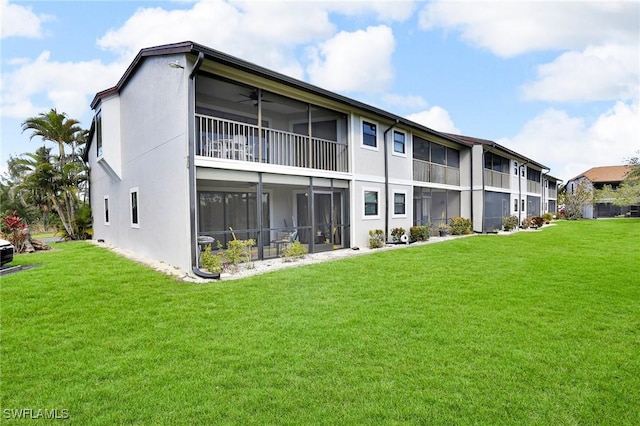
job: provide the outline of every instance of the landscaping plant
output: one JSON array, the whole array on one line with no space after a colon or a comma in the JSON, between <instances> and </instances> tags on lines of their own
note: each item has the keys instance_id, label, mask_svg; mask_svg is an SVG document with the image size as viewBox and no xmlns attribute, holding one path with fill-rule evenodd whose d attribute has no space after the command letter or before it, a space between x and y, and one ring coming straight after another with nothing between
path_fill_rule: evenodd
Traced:
<instances>
[{"instance_id":1,"label":"landscaping plant","mask_svg":"<svg viewBox=\"0 0 640 426\"><path fill-rule=\"evenodd\" d=\"M369 233L369 248L372 248L371 249L384 247L385 243L385 238L384 231L380 229L375 229L377 230L370 230Z\"/></svg>"},{"instance_id":2,"label":"landscaping plant","mask_svg":"<svg viewBox=\"0 0 640 426\"><path fill-rule=\"evenodd\" d=\"M294 261L298 259L304 258L308 253L307 247L296 240L291 244L286 247L283 251L283 261L288 262Z\"/></svg>"},{"instance_id":3,"label":"landscaping plant","mask_svg":"<svg viewBox=\"0 0 640 426\"><path fill-rule=\"evenodd\" d=\"M421 225L419 226L412 226L409 231L410 237L411 242L421 241L427 241L430 236L430 227L427 225Z\"/></svg>"},{"instance_id":4,"label":"landscaping plant","mask_svg":"<svg viewBox=\"0 0 640 426\"><path fill-rule=\"evenodd\" d=\"M402 236L406 234L406 230L404 228L400 227L396 227L391 230L391 233L393 242L400 242L402 237Z\"/></svg>"},{"instance_id":5,"label":"landscaping plant","mask_svg":"<svg viewBox=\"0 0 640 426\"><path fill-rule=\"evenodd\" d=\"M451 231L450 231L452 235L464 235L472 233L472 224L471 219L461 217L452 217L449 224Z\"/></svg>"}]
</instances>

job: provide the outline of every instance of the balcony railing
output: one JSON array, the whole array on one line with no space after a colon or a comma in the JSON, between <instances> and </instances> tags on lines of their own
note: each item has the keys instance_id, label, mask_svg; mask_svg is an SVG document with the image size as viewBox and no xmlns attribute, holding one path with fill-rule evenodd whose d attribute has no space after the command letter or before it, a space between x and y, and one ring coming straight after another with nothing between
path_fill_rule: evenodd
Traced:
<instances>
[{"instance_id":1,"label":"balcony railing","mask_svg":"<svg viewBox=\"0 0 640 426\"><path fill-rule=\"evenodd\" d=\"M484 185L494 187L508 189L510 188L511 180L510 174L484 168Z\"/></svg>"},{"instance_id":2,"label":"balcony railing","mask_svg":"<svg viewBox=\"0 0 640 426\"><path fill-rule=\"evenodd\" d=\"M446 184L460 186L460 169L428 162L421 160L413 160L413 179L416 181L436 183Z\"/></svg>"},{"instance_id":3,"label":"balcony railing","mask_svg":"<svg viewBox=\"0 0 640 426\"><path fill-rule=\"evenodd\" d=\"M196 155L215 158L266 163L287 166L309 168L341 172L348 172L348 152L347 145L342 143L269 128L261 128L254 125L196 114Z\"/></svg>"}]
</instances>

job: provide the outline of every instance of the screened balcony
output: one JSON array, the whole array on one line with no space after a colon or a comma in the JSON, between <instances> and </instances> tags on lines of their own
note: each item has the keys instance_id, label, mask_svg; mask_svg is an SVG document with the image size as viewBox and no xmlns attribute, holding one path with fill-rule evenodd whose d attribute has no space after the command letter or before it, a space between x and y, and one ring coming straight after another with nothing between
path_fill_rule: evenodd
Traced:
<instances>
[{"instance_id":1,"label":"screened balcony","mask_svg":"<svg viewBox=\"0 0 640 426\"><path fill-rule=\"evenodd\" d=\"M196 155L219 159L260 163L341 172L348 172L348 139L346 114L258 88L214 77L198 77L196 93Z\"/></svg>"},{"instance_id":2,"label":"screened balcony","mask_svg":"<svg viewBox=\"0 0 640 426\"><path fill-rule=\"evenodd\" d=\"M424 182L437 183L460 186L460 153L458 150L448 147L414 136L413 141L413 180Z\"/></svg>"},{"instance_id":3,"label":"screened balcony","mask_svg":"<svg viewBox=\"0 0 640 426\"><path fill-rule=\"evenodd\" d=\"M197 139L196 144L196 154L205 157L267 163L272 164L344 172L348 172L348 156L347 145L335 141L288 132L275 129L264 128L254 125L202 115L196 114Z\"/></svg>"},{"instance_id":4,"label":"screened balcony","mask_svg":"<svg viewBox=\"0 0 640 426\"><path fill-rule=\"evenodd\" d=\"M484 171L484 182L485 186L495 187L498 188L509 189L511 185L511 177L509 173L505 173L494 170L490 170L485 168Z\"/></svg>"},{"instance_id":5,"label":"screened balcony","mask_svg":"<svg viewBox=\"0 0 640 426\"><path fill-rule=\"evenodd\" d=\"M484 168L483 172L484 184L486 186L498 188L508 189L511 187L510 160L491 152L484 152Z\"/></svg>"}]
</instances>

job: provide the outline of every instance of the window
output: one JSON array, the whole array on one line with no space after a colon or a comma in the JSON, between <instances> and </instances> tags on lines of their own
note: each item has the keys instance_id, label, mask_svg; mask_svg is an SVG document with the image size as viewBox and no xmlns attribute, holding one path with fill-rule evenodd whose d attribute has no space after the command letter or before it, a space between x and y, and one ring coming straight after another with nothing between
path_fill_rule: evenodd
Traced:
<instances>
[{"instance_id":1,"label":"window","mask_svg":"<svg viewBox=\"0 0 640 426\"><path fill-rule=\"evenodd\" d=\"M394 131L394 153L405 154L405 134L401 132L397 131Z\"/></svg>"},{"instance_id":2,"label":"window","mask_svg":"<svg viewBox=\"0 0 640 426\"><path fill-rule=\"evenodd\" d=\"M444 165L446 164L446 147L443 146L432 142L431 147L431 162L434 163Z\"/></svg>"},{"instance_id":3,"label":"window","mask_svg":"<svg viewBox=\"0 0 640 426\"><path fill-rule=\"evenodd\" d=\"M104 198L104 221L105 225L109 225L110 220L109 219L109 198L110 197L106 196Z\"/></svg>"},{"instance_id":4,"label":"window","mask_svg":"<svg viewBox=\"0 0 640 426\"><path fill-rule=\"evenodd\" d=\"M525 167L521 166L520 169L521 167L521 177L525 177Z\"/></svg>"},{"instance_id":5,"label":"window","mask_svg":"<svg viewBox=\"0 0 640 426\"><path fill-rule=\"evenodd\" d=\"M521 211L525 211L525 201L523 198L521 201Z\"/></svg>"},{"instance_id":6,"label":"window","mask_svg":"<svg viewBox=\"0 0 640 426\"><path fill-rule=\"evenodd\" d=\"M460 154L458 150L452 148L448 148L446 149L447 155L447 165L448 167L459 168L459 156Z\"/></svg>"},{"instance_id":7,"label":"window","mask_svg":"<svg viewBox=\"0 0 640 426\"><path fill-rule=\"evenodd\" d=\"M517 212L518 210L518 199L515 199L514 202L514 211Z\"/></svg>"},{"instance_id":8,"label":"window","mask_svg":"<svg viewBox=\"0 0 640 426\"><path fill-rule=\"evenodd\" d=\"M96 122L96 141L97 157L101 157L103 153L102 127L101 115L101 111L98 111L95 118Z\"/></svg>"},{"instance_id":9,"label":"window","mask_svg":"<svg viewBox=\"0 0 640 426\"><path fill-rule=\"evenodd\" d=\"M370 147L377 148L377 136L376 125L367 121L363 121L363 140L362 142L364 146L368 146Z\"/></svg>"},{"instance_id":10,"label":"window","mask_svg":"<svg viewBox=\"0 0 640 426\"><path fill-rule=\"evenodd\" d=\"M406 194L404 193L395 192L394 195L394 215L402 215L402 216L406 215Z\"/></svg>"},{"instance_id":11,"label":"window","mask_svg":"<svg viewBox=\"0 0 640 426\"><path fill-rule=\"evenodd\" d=\"M516 175L517 177L518 173L518 163L516 162L514 162L514 175Z\"/></svg>"},{"instance_id":12,"label":"window","mask_svg":"<svg viewBox=\"0 0 640 426\"><path fill-rule=\"evenodd\" d=\"M131 226L135 228L139 228L139 205L138 188L132 188L130 191L130 202L131 222Z\"/></svg>"},{"instance_id":13,"label":"window","mask_svg":"<svg viewBox=\"0 0 640 426\"><path fill-rule=\"evenodd\" d=\"M364 190L364 217L378 217L378 200L379 192L376 190Z\"/></svg>"}]
</instances>

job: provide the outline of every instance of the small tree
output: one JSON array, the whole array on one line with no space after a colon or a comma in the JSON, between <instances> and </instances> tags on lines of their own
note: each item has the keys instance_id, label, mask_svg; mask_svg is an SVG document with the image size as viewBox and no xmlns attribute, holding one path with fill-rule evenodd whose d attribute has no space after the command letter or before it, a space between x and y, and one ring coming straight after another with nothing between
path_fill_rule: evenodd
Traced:
<instances>
[{"instance_id":1,"label":"small tree","mask_svg":"<svg viewBox=\"0 0 640 426\"><path fill-rule=\"evenodd\" d=\"M564 194L564 202L566 210L566 215L567 219L579 219L583 217L583 212L585 207L593 203L593 192L587 180L583 179L571 189L567 188Z\"/></svg>"}]
</instances>

